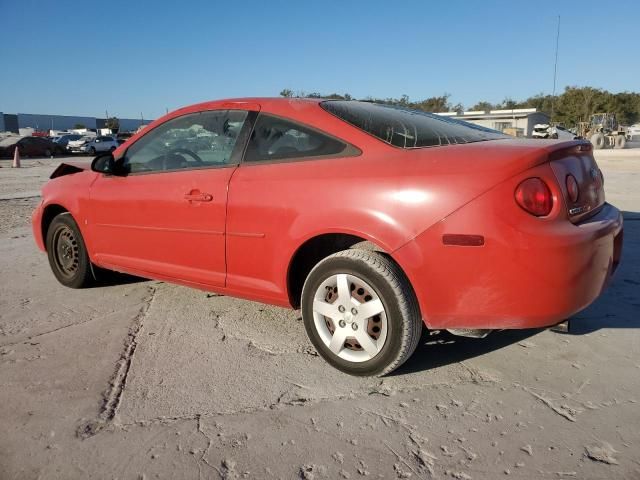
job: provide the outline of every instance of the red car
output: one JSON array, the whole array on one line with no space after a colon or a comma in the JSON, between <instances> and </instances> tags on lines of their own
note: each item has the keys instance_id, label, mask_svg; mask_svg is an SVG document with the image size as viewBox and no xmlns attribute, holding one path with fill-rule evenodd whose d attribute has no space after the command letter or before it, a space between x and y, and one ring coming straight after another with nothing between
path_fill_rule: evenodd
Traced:
<instances>
[{"instance_id":1,"label":"red car","mask_svg":"<svg viewBox=\"0 0 640 480\"><path fill-rule=\"evenodd\" d=\"M254 98L203 103L171 112L128 140L113 153L95 158L89 170L77 165L62 164L43 188L42 199L32 218L36 244L47 252L53 273L62 284L79 289L92 281L94 266L301 310L308 335L319 353L334 367L354 375L383 375L397 368L414 352L423 327L469 333L482 329L512 329L551 326L582 310L599 296L619 262L622 245L622 218L619 210L605 202L602 174L595 163L589 142L522 140L449 118L366 102Z\"/></svg>"}]
</instances>

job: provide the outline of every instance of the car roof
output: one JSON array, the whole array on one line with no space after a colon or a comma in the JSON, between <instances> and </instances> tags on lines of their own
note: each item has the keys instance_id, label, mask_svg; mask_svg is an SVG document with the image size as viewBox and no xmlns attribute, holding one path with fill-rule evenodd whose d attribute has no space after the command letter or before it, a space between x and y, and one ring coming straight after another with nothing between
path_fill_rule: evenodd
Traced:
<instances>
[{"instance_id":1,"label":"car roof","mask_svg":"<svg viewBox=\"0 0 640 480\"><path fill-rule=\"evenodd\" d=\"M167 115L171 117L202 110L217 109L225 107L234 108L248 108L259 105L261 109L270 110L275 108L279 110L288 107L292 109L305 105L310 105L317 104L325 100L317 98L295 98L273 97L243 97L239 98L222 99L202 102L184 107L172 112Z\"/></svg>"}]
</instances>

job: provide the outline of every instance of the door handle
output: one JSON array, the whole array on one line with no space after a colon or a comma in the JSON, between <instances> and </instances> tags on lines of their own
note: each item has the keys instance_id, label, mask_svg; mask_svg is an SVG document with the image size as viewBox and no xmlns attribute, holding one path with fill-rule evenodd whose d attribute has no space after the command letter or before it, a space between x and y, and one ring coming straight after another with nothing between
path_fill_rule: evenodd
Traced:
<instances>
[{"instance_id":1,"label":"door handle","mask_svg":"<svg viewBox=\"0 0 640 480\"><path fill-rule=\"evenodd\" d=\"M196 190L194 190L189 193L184 195L184 199L191 202L193 201L202 202L209 202L213 200L213 196L211 194L205 193L200 192Z\"/></svg>"}]
</instances>

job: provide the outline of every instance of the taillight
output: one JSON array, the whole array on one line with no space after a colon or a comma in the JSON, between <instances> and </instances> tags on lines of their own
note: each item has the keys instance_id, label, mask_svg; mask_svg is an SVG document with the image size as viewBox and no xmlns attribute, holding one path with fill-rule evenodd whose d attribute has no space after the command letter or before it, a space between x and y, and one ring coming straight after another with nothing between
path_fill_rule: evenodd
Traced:
<instances>
[{"instance_id":1,"label":"taillight","mask_svg":"<svg viewBox=\"0 0 640 480\"><path fill-rule=\"evenodd\" d=\"M515 199L519 206L529 213L536 216L546 216L551 212L553 205L553 200L551 192L549 188L545 182L539 178L528 178L520 183L516 189L515 194Z\"/></svg>"},{"instance_id":2,"label":"taillight","mask_svg":"<svg viewBox=\"0 0 640 480\"><path fill-rule=\"evenodd\" d=\"M577 202L579 195L579 189L577 181L573 175L569 174L566 178L566 186L570 201L573 203Z\"/></svg>"}]
</instances>

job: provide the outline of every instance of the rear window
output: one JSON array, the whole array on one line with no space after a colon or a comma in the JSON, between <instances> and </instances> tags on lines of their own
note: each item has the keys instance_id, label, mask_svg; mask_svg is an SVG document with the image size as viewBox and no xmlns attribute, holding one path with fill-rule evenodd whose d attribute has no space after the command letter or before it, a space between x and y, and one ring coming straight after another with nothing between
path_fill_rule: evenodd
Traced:
<instances>
[{"instance_id":1,"label":"rear window","mask_svg":"<svg viewBox=\"0 0 640 480\"><path fill-rule=\"evenodd\" d=\"M394 146L404 148L417 148L468 143L507 138L509 137L494 130L446 117L404 108L365 102L351 101L325 101L320 104L323 109L348 123L385 142Z\"/></svg>"}]
</instances>

